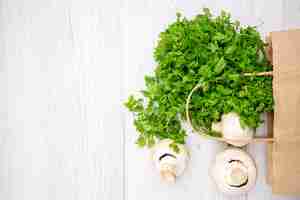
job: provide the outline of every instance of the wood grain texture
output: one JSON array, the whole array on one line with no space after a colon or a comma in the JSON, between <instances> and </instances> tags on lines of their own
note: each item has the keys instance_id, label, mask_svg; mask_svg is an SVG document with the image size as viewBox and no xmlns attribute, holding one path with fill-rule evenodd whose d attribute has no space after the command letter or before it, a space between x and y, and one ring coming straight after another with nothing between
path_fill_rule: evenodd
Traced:
<instances>
[{"instance_id":1,"label":"wood grain texture","mask_svg":"<svg viewBox=\"0 0 300 200\"><path fill-rule=\"evenodd\" d=\"M82 199L86 200L107 199L123 199L123 128L120 102L121 94L121 60L120 13L121 1L114 0L107 2L93 0L83 1L61 0L63 1L47 0L35 1L1 0L0 34L1 50L1 88L2 96L0 108L1 118L1 143L0 150L1 154L0 177L0 199L11 200L30 200L47 199L51 200Z\"/></svg>"},{"instance_id":2,"label":"wood grain texture","mask_svg":"<svg viewBox=\"0 0 300 200\"><path fill-rule=\"evenodd\" d=\"M149 159L149 151L138 149L134 144L137 134L132 124L133 116L124 110L121 104L129 94L143 87L143 75L151 73L155 65L152 56L152 52L160 32L164 30L169 23L175 20L175 11L181 11L188 17L197 14L202 7L210 7L216 14L222 9L229 10L234 18L251 25L257 25L263 36L270 31L290 28L299 27L299 1L243 0L203 0L195 1L173 0L160 1L146 0L112 0L108 1L90 0L81 1L71 0L0 0L0 90L2 94L0 101L0 200L72 200L111 200L170 199L174 200L185 199L221 199L241 200L246 199L267 199L284 200L289 198L272 195L269 187L265 182L265 146L261 144L249 146L248 150L257 160L259 171L259 180L255 189L246 195L235 197L227 197L218 192L209 175L209 169L216 153L225 148L223 144L205 140L194 134L189 133L187 145L190 150L191 158L187 171L174 186L162 184ZM266 129L262 127L258 130L262 135Z\"/></svg>"}]
</instances>

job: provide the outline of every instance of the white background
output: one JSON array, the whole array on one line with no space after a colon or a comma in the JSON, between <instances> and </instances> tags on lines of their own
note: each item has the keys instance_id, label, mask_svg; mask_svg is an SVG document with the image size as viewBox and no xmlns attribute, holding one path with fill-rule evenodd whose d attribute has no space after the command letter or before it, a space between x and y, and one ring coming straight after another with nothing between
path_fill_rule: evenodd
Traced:
<instances>
[{"instance_id":1,"label":"white background","mask_svg":"<svg viewBox=\"0 0 300 200\"><path fill-rule=\"evenodd\" d=\"M191 161L185 175L179 178L174 186L169 186L161 183L157 174L150 163L148 150L138 149L134 144L137 134L132 124L132 115L122 107L122 103L129 94L143 88L143 76L152 71L155 66L152 56L153 49L159 33L165 29L168 24L174 21L176 11L181 11L186 16L190 17L198 13L203 6L211 8L214 13L219 13L221 8L231 12L234 19L240 19L242 24L259 25L258 29L264 37L269 31L300 27L300 2L295 0L228 0L224 1L216 0L205 1L195 0L83 0L0 0L0 89L1 93L0 104L0 200L145 200L176 200L187 199L191 200L236 199L285 199L284 197L272 196L269 186L265 183L266 163L266 148L264 144L251 145L248 149L254 156L258 164L259 174L257 185L248 195L234 198L226 197L217 192L208 174L208 168L217 151L223 148L221 144L204 140L195 135L189 135L188 144L191 154ZM259 132L266 132L263 126Z\"/></svg>"}]
</instances>

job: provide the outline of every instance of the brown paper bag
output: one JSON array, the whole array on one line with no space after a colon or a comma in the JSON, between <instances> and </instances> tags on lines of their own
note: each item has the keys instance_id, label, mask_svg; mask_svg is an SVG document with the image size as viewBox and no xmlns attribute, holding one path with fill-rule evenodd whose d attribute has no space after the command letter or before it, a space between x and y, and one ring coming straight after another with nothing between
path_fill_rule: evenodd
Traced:
<instances>
[{"instance_id":1,"label":"brown paper bag","mask_svg":"<svg viewBox=\"0 0 300 200\"><path fill-rule=\"evenodd\" d=\"M269 167L268 182L271 184L273 193L278 194L300 195L300 29L298 30L283 31L277 32L272 32L270 36L272 48L273 72L273 91L275 100L273 136L275 139L275 143L268 147L268 161Z\"/></svg>"}]
</instances>

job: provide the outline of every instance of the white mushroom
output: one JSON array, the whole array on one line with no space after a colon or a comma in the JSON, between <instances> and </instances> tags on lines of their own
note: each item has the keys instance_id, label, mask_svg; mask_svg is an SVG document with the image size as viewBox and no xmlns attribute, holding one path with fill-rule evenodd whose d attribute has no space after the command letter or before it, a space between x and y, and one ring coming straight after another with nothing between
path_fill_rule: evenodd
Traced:
<instances>
[{"instance_id":1,"label":"white mushroom","mask_svg":"<svg viewBox=\"0 0 300 200\"><path fill-rule=\"evenodd\" d=\"M176 177L181 176L184 171L186 167L188 160L188 154L187 150L184 145L178 144L179 149L178 153L173 150L170 146L173 142L173 141L169 139L166 139L161 141L156 145L154 146L152 154L152 158L155 166L158 170L160 174L162 180L169 183L174 183L176 179Z\"/></svg>"},{"instance_id":2,"label":"white mushroom","mask_svg":"<svg viewBox=\"0 0 300 200\"><path fill-rule=\"evenodd\" d=\"M254 130L251 128L247 127L243 128L240 123L240 118L238 114L231 112L232 113L223 114L220 122L214 123L212 125L212 130L222 133L223 137L224 138L228 139L228 143L229 143L235 146L243 146L249 143L254 134Z\"/></svg>"},{"instance_id":3,"label":"white mushroom","mask_svg":"<svg viewBox=\"0 0 300 200\"><path fill-rule=\"evenodd\" d=\"M251 189L255 185L257 172L255 164L253 160L248 153L240 149L236 148L230 148L220 153L216 157L216 159L212 169L212 175L214 180L220 191L226 194L231 195L237 195L245 193Z\"/></svg>"}]
</instances>

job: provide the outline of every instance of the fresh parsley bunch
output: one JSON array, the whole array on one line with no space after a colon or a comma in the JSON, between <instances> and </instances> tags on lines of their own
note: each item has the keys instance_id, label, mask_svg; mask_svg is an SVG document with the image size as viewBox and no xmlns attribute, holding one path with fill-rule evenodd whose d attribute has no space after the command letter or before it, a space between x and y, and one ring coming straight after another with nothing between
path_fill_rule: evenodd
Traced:
<instances>
[{"instance_id":1,"label":"fresh parsley bunch","mask_svg":"<svg viewBox=\"0 0 300 200\"><path fill-rule=\"evenodd\" d=\"M173 140L177 143L184 143L186 134L181 125L182 120L185 120L185 105L188 94L196 84L201 83L202 89L195 93L191 100L190 112L193 124L199 127L203 127L209 131L205 134L215 135L211 129L212 123L220 120L222 114L230 112L239 113L242 125L257 128L260 123L260 113L273 111L272 78L259 76L243 76L244 73L251 73L268 71L273 70L266 57L264 50L266 45L261 38L255 27L248 26L242 27L238 21L233 22L228 13L222 12L220 16L213 17L208 9L203 9L203 12L192 19L183 18L177 13L177 20L161 33L158 44L154 51L154 57L158 65L153 76L145 76L146 89L142 92L144 99L138 99L131 95L125 105L130 111L135 113L134 125L140 134L137 143L141 146L152 146L157 138L161 139L168 138Z\"/></svg>"}]
</instances>

